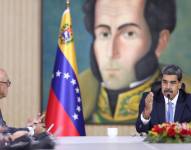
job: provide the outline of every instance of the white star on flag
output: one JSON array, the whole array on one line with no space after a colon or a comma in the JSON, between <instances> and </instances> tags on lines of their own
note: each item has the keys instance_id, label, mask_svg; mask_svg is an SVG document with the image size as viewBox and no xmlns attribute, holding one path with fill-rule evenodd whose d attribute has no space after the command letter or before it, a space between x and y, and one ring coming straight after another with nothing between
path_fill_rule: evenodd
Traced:
<instances>
[{"instance_id":1,"label":"white star on flag","mask_svg":"<svg viewBox=\"0 0 191 150\"><path fill-rule=\"evenodd\" d=\"M78 92L80 91L79 88L77 88L75 89L76 93L80 93Z\"/></svg>"},{"instance_id":2,"label":"white star on flag","mask_svg":"<svg viewBox=\"0 0 191 150\"><path fill-rule=\"evenodd\" d=\"M76 80L72 79L71 82L74 86L76 84Z\"/></svg>"},{"instance_id":3,"label":"white star on flag","mask_svg":"<svg viewBox=\"0 0 191 150\"><path fill-rule=\"evenodd\" d=\"M59 70L56 72L56 76L59 77L60 77L61 73Z\"/></svg>"},{"instance_id":4,"label":"white star on flag","mask_svg":"<svg viewBox=\"0 0 191 150\"><path fill-rule=\"evenodd\" d=\"M80 104L81 101L81 98L79 97L78 96L77 100Z\"/></svg>"},{"instance_id":5,"label":"white star on flag","mask_svg":"<svg viewBox=\"0 0 191 150\"><path fill-rule=\"evenodd\" d=\"M81 107L79 106L78 105L76 109L79 113L81 111Z\"/></svg>"},{"instance_id":6,"label":"white star on flag","mask_svg":"<svg viewBox=\"0 0 191 150\"><path fill-rule=\"evenodd\" d=\"M78 116L75 112L73 116L72 116L74 119L75 120L79 119L78 118Z\"/></svg>"},{"instance_id":7,"label":"white star on flag","mask_svg":"<svg viewBox=\"0 0 191 150\"><path fill-rule=\"evenodd\" d=\"M64 73L64 77L65 79L69 79L70 77L69 73Z\"/></svg>"}]
</instances>

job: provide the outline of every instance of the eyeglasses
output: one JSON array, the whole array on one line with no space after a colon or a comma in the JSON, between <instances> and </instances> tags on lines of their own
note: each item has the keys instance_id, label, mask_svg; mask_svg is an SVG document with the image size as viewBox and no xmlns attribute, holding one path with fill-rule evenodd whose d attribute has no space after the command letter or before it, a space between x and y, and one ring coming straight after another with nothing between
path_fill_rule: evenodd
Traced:
<instances>
[{"instance_id":1,"label":"eyeglasses","mask_svg":"<svg viewBox=\"0 0 191 150\"><path fill-rule=\"evenodd\" d=\"M11 83L11 81L7 80L6 82L4 81L0 81L0 83L5 84L8 86L6 87L10 87Z\"/></svg>"}]
</instances>

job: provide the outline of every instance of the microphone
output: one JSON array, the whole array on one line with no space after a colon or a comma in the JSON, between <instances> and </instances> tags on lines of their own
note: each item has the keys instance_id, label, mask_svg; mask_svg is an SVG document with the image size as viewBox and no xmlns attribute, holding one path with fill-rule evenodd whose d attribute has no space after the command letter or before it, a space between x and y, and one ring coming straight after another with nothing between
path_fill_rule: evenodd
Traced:
<instances>
[{"instance_id":1,"label":"microphone","mask_svg":"<svg viewBox=\"0 0 191 150\"><path fill-rule=\"evenodd\" d=\"M168 102L169 104L170 100L170 94L167 94Z\"/></svg>"},{"instance_id":2,"label":"microphone","mask_svg":"<svg viewBox=\"0 0 191 150\"><path fill-rule=\"evenodd\" d=\"M170 94L167 94L168 101L170 98Z\"/></svg>"}]
</instances>

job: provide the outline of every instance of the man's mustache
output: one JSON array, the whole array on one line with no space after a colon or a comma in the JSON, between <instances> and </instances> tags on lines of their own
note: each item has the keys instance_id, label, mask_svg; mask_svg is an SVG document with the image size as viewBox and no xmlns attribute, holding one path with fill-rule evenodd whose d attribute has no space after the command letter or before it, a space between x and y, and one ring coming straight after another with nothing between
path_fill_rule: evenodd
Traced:
<instances>
[{"instance_id":1,"label":"man's mustache","mask_svg":"<svg viewBox=\"0 0 191 150\"><path fill-rule=\"evenodd\" d=\"M172 93L174 92L170 89L166 89L165 88L164 93Z\"/></svg>"}]
</instances>

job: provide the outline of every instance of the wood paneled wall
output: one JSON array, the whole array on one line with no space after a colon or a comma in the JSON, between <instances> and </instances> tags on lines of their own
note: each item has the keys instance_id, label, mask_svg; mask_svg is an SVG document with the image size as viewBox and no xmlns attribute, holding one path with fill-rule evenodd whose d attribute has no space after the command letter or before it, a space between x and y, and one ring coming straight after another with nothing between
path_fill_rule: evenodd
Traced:
<instances>
[{"instance_id":1,"label":"wood paneled wall","mask_svg":"<svg viewBox=\"0 0 191 150\"><path fill-rule=\"evenodd\" d=\"M15 126L23 126L28 118L37 114L40 110L40 102L41 68L41 0L0 0L0 67L5 69L8 73L10 79L12 83L9 92L8 97L0 100L0 107L3 113L3 115L8 124Z\"/></svg>"}]
</instances>

